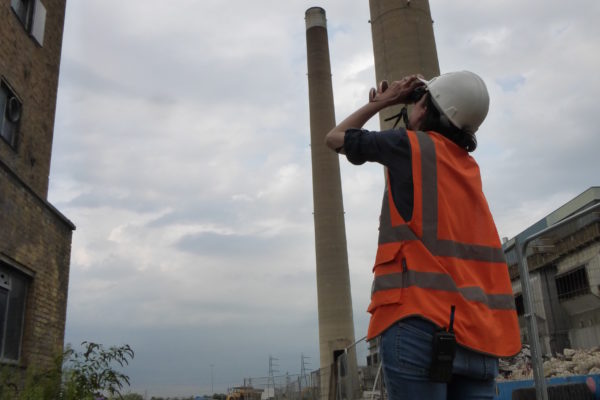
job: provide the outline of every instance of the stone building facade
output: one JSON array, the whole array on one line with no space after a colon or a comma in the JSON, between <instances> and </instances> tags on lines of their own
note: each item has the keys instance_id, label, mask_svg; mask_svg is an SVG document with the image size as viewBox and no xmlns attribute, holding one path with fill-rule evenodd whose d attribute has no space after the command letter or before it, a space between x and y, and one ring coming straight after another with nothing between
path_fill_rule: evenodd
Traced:
<instances>
[{"instance_id":1,"label":"stone building facade","mask_svg":"<svg viewBox=\"0 0 600 400\"><path fill-rule=\"evenodd\" d=\"M76 226L47 201L52 143L66 0L8 0L0 2L0 321L0 364L43 367L51 364L54 357L63 350L72 233Z\"/></svg>"},{"instance_id":2,"label":"stone building facade","mask_svg":"<svg viewBox=\"0 0 600 400\"><path fill-rule=\"evenodd\" d=\"M600 346L600 187L591 187L521 233L517 237L521 242L541 232L549 231L532 240L526 252L530 276L530 284L533 300L533 313L536 317L542 350L545 355L562 353L565 348L586 349ZM529 340L525 325L522 286L519 276L515 242L515 238L503 243L511 277L513 281L513 290L523 339L526 344ZM568 218L573 218L569 222L562 224Z\"/></svg>"}]
</instances>

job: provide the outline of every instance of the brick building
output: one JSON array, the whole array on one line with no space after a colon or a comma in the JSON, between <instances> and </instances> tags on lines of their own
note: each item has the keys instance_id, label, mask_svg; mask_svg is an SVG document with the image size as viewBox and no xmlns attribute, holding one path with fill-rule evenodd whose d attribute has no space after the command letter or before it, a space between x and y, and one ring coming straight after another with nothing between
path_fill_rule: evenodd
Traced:
<instances>
[{"instance_id":1,"label":"brick building","mask_svg":"<svg viewBox=\"0 0 600 400\"><path fill-rule=\"evenodd\" d=\"M40 367L47 366L63 348L72 232L76 227L47 201L49 174L66 0L2 0L0 4L0 321L0 364L11 364L26 367L33 365Z\"/></svg>"}]
</instances>

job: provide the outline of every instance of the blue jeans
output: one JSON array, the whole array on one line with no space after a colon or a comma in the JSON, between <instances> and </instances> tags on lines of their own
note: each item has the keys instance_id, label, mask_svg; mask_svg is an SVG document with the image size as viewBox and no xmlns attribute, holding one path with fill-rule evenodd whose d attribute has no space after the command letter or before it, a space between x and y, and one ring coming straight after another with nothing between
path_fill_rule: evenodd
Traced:
<instances>
[{"instance_id":1,"label":"blue jeans","mask_svg":"<svg viewBox=\"0 0 600 400\"><path fill-rule=\"evenodd\" d=\"M495 394L495 378L498 373L498 358L481 354L458 346L453 364L453 375L450 383L430 382L429 377L429 370L432 358L432 336L437 327L432 323L419 317L411 317L399 321L389 328L381 335L380 352L384 377L389 400L413 399L437 400L456 399L493 399Z\"/></svg>"}]
</instances>

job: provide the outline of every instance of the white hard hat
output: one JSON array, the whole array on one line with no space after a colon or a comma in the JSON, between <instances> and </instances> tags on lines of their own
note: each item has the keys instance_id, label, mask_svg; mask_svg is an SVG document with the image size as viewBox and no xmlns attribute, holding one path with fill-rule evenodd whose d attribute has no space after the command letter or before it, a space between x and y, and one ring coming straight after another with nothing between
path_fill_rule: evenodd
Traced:
<instances>
[{"instance_id":1,"label":"white hard hat","mask_svg":"<svg viewBox=\"0 0 600 400\"><path fill-rule=\"evenodd\" d=\"M475 133L487 115L489 107L489 95L484 81L477 74L467 71L460 71L443 74L428 81L423 80L431 96L432 101L439 111L451 121L453 125L465 132L471 134Z\"/></svg>"}]
</instances>

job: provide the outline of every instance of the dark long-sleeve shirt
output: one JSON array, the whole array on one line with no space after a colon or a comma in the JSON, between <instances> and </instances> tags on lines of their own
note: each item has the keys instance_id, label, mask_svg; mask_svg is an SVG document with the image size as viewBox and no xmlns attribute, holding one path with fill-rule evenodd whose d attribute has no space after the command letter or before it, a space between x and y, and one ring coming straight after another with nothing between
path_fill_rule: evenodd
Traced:
<instances>
[{"instance_id":1,"label":"dark long-sleeve shirt","mask_svg":"<svg viewBox=\"0 0 600 400\"><path fill-rule=\"evenodd\" d=\"M345 132L344 143L344 150L347 158L352 164L361 165L368 161L380 163L388 168L393 199L397 209L406 222L411 219L413 210L413 186L410 143L405 129L399 129L377 132L368 131L363 129L350 129Z\"/></svg>"}]
</instances>

